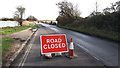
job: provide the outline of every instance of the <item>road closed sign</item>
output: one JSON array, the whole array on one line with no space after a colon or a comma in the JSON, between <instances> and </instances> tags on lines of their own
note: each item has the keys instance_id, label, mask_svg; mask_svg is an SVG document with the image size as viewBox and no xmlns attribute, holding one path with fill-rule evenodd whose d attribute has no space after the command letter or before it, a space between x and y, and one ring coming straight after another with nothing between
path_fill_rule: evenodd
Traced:
<instances>
[{"instance_id":1,"label":"road closed sign","mask_svg":"<svg viewBox=\"0 0 120 68\"><path fill-rule=\"evenodd\" d=\"M63 52L68 52L68 46L66 38L66 35L64 34L53 34L55 35L51 34L53 35L42 35L40 36L41 42L40 40L41 44L41 52L42 54L49 53Z\"/></svg>"}]
</instances>

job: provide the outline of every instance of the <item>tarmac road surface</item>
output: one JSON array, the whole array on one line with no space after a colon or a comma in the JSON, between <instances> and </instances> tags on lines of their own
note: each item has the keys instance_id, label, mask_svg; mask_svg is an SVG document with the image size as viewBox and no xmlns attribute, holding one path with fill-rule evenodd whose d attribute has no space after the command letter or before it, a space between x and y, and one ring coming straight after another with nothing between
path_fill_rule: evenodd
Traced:
<instances>
[{"instance_id":1,"label":"tarmac road surface","mask_svg":"<svg viewBox=\"0 0 120 68\"><path fill-rule=\"evenodd\" d=\"M87 35L86 35L76 32L70 30L64 29L51 25L43 24L41 23L40 27L31 40L29 45L28 46L25 50L25 53L20 55L20 56L16 58L16 59L12 64L11 66L105 66L103 65L110 66L118 66L118 44L116 43L101 39ZM72 59L70 59L64 56L60 57L54 57L51 59L46 59L42 56L40 56L40 35L43 34L53 34L56 33L65 33L67 37L68 41L70 38L74 38L73 39L75 46L75 54L78 55L78 58Z\"/></svg>"},{"instance_id":2,"label":"tarmac road surface","mask_svg":"<svg viewBox=\"0 0 120 68\"><path fill-rule=\"evenodd\" d=\"M87 52L91 54L91 55L95 57L104 63L105 65L110 66L118 66L118 43L113 42L102 39L101 39L91 36L76 32L70 30L64 29L51 25L43 24L41 22L42 25L55 31L58 33L65 33L67 36L67 38L73 38L74 42L82 48Z\"/></svg>"}]
</instances>

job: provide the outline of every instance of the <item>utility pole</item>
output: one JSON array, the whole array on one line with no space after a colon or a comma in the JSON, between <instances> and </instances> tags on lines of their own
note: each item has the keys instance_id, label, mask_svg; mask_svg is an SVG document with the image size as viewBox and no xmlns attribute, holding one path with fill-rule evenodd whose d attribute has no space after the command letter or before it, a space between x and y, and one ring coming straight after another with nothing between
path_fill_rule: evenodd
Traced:
<instances>
[{"instance_id":1,"label":"utility pole","mask_svg":"<svg viewBox=\"0 0 120 68\"><path fill-rule=\"evenodd\" d=\"M95 11L96 16L97 15L98 9L98 5L97 0L95 6L96 6Z\"/></svg>"}]
</instances>

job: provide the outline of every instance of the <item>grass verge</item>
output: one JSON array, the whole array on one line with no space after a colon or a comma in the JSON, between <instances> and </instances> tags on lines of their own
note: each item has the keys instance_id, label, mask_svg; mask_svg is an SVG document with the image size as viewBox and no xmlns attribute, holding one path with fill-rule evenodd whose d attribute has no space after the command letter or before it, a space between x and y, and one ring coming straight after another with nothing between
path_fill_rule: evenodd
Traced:
<instances>
[{"instance_id":1,"label":"grass verge","mask_svg":"<svg viewBox=\"0 0 120 68\"><path fill-rule=\"evenodd\" d=\"M11 34L17 32L21 31L30 27L34 25L30 25L28 26L23 26L11 27L2 28L2 30L0 34L5 35Z\"/></svg>"},{"instance_id":2,"label":"grass verge","mask_svg":"<svg viewBox=\"0 0 120 68\"><path fill-rule=\"evenodd\" d=\"M10 38L2 38L2 50L3 56L5 52L9 51L9 49L14 43L14 39Z\"/></svg>"},{"instance_id":3,"label":"grass verge","mask_svg":"<svg viewBox=\"0 0 120 68\"><path fill-rule=\"evenodd\" d=\"M93 35L91 36L96 36L101 38L108 39L114 41L120 41L120 33L111 31L103 30L99 30L95 28L88 28L82 27L78 27L64 26L59 26L59 27L68 29L72 30L86 34Z\"/></svg>"},{"instance_id":4,"label":"grass verge","mask_svg":"<svg viewBox=\"0 0 120 68\"><path fill-rule=\"evenodd\" d=\"M37 29L38 27L37 23L36 25L32 26L32 29Z\"/></svg>"}]
</instances>

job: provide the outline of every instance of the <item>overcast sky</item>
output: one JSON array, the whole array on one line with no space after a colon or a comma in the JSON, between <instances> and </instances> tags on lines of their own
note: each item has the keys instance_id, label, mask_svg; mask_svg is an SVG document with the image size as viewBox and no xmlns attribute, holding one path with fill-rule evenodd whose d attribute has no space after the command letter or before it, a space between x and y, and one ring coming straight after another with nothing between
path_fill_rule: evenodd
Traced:
<instances>
[{"instance_id":1,"label":"overcast sky","mask_svg":"<svg viewBox=\"0 0 120 68\"><path fill-rule=\"evenodd\" d=\"M36 17L37 19L42 20L55 20L59 14L58 15L59 9L56 5L57 3L62 1L64 0L0 0L0 18L4 17L8 17L9 18L13 17L15 10L16 12L16 7L20 5L21 5L26 8L24 16L24 18L26 18L30 15L32 15ZM78 4L79 9L78 7L79 11L80 9L81 15L79 16L84 17L88 16L91 12L95 10L95 5L96 1L98 2L98 7L99 11L103 11L101 10L107 7L110 7L111 6L110 3L114 3L119 0L66 0L69 2L72 2L74 4Z\"/></svg>"}]
</instances>

